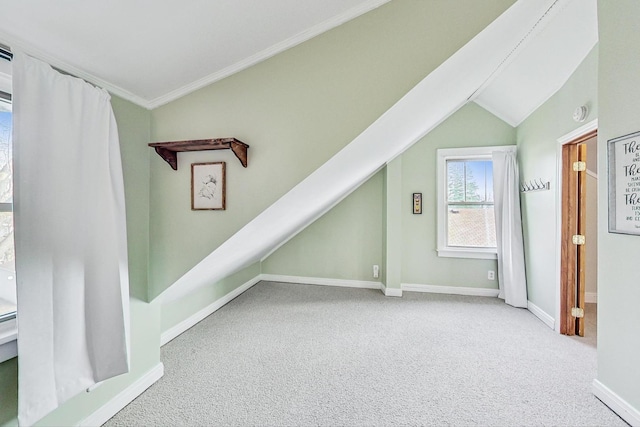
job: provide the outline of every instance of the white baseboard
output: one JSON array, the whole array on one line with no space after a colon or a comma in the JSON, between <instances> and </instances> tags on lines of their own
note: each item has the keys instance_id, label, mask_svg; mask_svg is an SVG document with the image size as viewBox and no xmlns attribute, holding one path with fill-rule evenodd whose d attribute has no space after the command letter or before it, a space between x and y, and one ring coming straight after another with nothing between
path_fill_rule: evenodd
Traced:
<instances>
[{"instance_id":1,"label":"white baseboard","mask_svg":"<svg viewBox=\"0 0 640 427\"><path fill-rule=\"evenodd\" d=\"M186 319L165 331L161 335L161 347L210 315L247 290L263 279L261 278L262 274L257 276L215 301L208 306L195 313Z\"/></svg>"},{"instance_id":2,"label":"white baseboard","mask_svg":"<svg viewBox=\"0 0 640 427\"><path fill-rule=\"evenodd\" d=\"M317 285L355 288L374 289L381 289L381 282L341 279L321 278L298 276L292 276L268 274L260 274L260 280L278 282L298 284Z\"/></svg>"},{"instance_id":3,"label":"white baseboard","mask_svg":"<svg viewBox=\"0 0 640 427\"><path fill-rule=\"evenodd\" d=\"M386 285L382 283L380 283L380 288L383 293L385 296L394 297L402 297L402 288L392 288L386 287Z\"/></svg>"},{"instance_id":4,"label":"white baseboard","mask_svg":"<svg viewBox=\"0 0 640 427\"><path fill-rule=\"evenodd\" d=\"M402 297L402 289L396 288L387 288L384 283L372 281L368 281L344 279L321 278L300 276L293 276L266 274L261 274L261 280L297 284L331 286L381 290L385 296L398 297Z\"/></svg>"},{"instance_id":5,"label":"white baseboard","mask_svg":"<svg viewBox=\"0 0 640 427\"><path fill-rule=\"evenodd\" d=\"M493 297L498 297L499 290L491 288L476 288L468 287L446 286L419 284L402 283L402 291L433 293L456 295L474 296Z\"/></svg>"},{"instance_id":6,"label":"white baseboard","mask_svg":"<svg viewBox=\"0 0 640 427\"><path fill-rule=\"evenodd\" d=\"M555 322L554 318L530 301L528 301L527 305L527 309L539 319L546 325L553 330L555 330Z\"/></svg>"},{"instance_id":7,"label":"white baseboard","mask_svg":"<svg viewBox=\"0 0 640 427\"><path fill-rule=\"evenodd\" d=\"M596 379L592 383L592 391L596 397L600 400L624 420L632 426L640 426L640 411L632 406L609 388Z\"/></svg>"},{"instance_id":8,"label":"white baseboard","mask_svg":"<svg viewBox=\"0 0 640 427\"><path fill-rule=\"evenodd\" d=\"M588 303L597 303L597 292L585 292L585 302Z\"/></svg>"},{"instance_id":9,"label":"white baseboard","mask_svg":"<svg viewBox=\"0 0 640 427\"><path fill-rule=\"evenodd\" d=\"M77 424L79 426L101 426L162 377L164 373L164 367L162 363L158 363L155 367L148 371L140 378L119 393L100 408Z\"/></svg>"}]
</instances>

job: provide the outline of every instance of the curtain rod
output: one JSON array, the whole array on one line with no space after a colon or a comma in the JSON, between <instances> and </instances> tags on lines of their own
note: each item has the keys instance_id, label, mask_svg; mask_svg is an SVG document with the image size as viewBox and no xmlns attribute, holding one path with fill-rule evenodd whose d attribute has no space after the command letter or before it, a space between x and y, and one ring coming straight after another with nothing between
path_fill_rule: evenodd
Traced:
<instances>
[{"instance_id":1,"label":"curtain rod","mask_svg":"<svg viewBox=\"0 0 640 427\"><path fill-rule=\"evenodd\" d=\"M11 61L13 57L13 53L10 50L10 48L4 45L0 44L0 58L9 61Z\"/></svg>"}]
</instances>

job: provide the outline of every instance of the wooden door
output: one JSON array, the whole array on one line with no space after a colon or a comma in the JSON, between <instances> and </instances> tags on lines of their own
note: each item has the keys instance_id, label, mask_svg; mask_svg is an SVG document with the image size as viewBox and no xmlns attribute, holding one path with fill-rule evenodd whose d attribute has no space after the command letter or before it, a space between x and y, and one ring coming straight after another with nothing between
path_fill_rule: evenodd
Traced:
<instances>
[{"instance_id":1,"label":"wooden door","mask_svg":"<svg viewBox=\"0 0 640 427\"><path fill-rule=\"evenodd\" d=\"M587 146L583 142L597 134L593 131L563 146L562 153L562 220L561 253L561 297L560 330L561 334L584 336L585 285L585 262L586 256L585 245L589 243L584 239L586 229L586 153Z\"/></svg>"}]
</instances>

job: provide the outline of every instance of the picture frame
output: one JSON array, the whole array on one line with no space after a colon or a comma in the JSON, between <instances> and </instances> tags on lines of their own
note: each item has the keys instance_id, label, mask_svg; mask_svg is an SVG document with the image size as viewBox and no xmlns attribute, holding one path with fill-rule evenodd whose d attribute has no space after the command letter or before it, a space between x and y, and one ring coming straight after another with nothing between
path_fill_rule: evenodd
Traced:
<instances>
[{"instance_id":1,"label":"picture frame","mask_svg":"<svg viewBox=\"0 0 640 427\"><path fill-rule=\"evenodd\" d=\"M422 193L413 193L413 198L412 196L413 204L413 214L422 214Z\"/></svg>"},{"instance_id":2,"label":"picture frame","mask_svg":"<svg viewBox=\"0 0 640 427\"><path fill-rule=\"evenodd\" d=\"M612 233L640 235L640 131L634 133L607 140L608 186L608 220L609 224L608 231Z\"/></svg>"},{"instance_id":3,"label":"picture frame","mask_svg":"<svg viewBox=\"0 0 640 427\"><path fill-rule=\"evenodd\" d=\"M191 164L191 210L226 210L226 162L209 162L207 163L195 163Z\"/></svg>"}]
</instances>

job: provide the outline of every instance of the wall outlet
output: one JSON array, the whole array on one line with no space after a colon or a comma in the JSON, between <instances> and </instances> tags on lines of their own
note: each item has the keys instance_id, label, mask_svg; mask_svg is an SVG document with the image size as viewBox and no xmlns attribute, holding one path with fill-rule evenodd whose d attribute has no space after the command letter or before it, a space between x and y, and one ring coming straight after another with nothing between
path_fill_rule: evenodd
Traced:
<instances>
[{"instance_id":1,"label":"wall outlet","mask_svg":"<svg viewBox=\"0 0 640 427\"><path fill-rule=\"evenodd\" d=\"M375 278L379 278L379 266L377 265L373 265L373 277Z\"/></svg>"},{"instance_id":2,"label":"wall outlet","mask_svg":"<svg viewBox=\"0 0 640 427\"><path fill-rule=\"evenodd\" d=\"M495 271L491 270L489 270L487 275L487 279L490 280L495 280Z\"/></svg>"}]
</instances>

